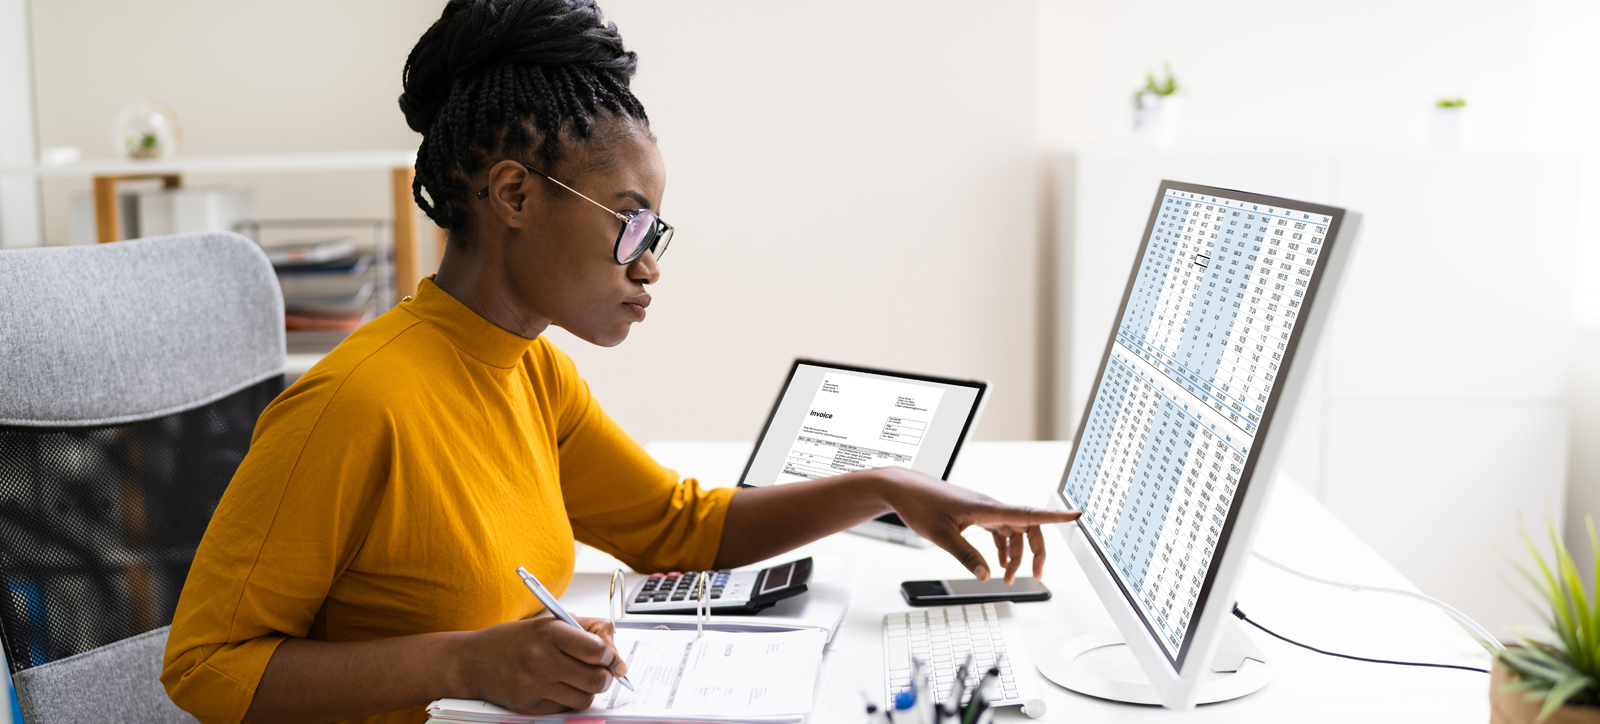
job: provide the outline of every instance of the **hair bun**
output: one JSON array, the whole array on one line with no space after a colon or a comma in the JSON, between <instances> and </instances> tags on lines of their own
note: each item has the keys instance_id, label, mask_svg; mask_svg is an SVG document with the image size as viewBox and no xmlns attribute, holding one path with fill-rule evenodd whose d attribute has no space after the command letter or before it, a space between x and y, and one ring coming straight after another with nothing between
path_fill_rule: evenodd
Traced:
<instances>
[{"instance_id":1,"label":"hair bun","mask_svg":"<svg viewBox=\"0 0 1600 724\"><path fill-rule=\"evenodd\" d=\"M408 57L403 74L403 92L398 101L410 129L425 134L432 127L454 84L464 82L483 72L506 63L531 66L585 66L598 70L609 70L627 78L633 75L638 61L635 53L626 50L615 24L607 22L594 0L449 0L439 20L424 33Z\"/></svg>"}]
</instances>

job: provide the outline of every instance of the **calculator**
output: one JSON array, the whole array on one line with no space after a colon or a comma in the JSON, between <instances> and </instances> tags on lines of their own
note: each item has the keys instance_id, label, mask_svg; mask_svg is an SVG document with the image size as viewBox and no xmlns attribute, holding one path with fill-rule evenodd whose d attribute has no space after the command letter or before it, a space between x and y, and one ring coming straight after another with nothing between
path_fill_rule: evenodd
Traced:
<instances>
[{"instance_id":1,"label":"calculator","mask_svg":"<svg viewBox=\"0 0 1600 724\"><path fill-rule=\"evenodd\" d=\"M710 613L724 615L751 614L774 605L779 601L806 592L813 561L809 557L757 571L741 571L721 570L705 572L673 572L652 574L629 593L625 609L626 613L696 614L697 586L701 575L708 576Z\"/></svg>"}]
</instances>

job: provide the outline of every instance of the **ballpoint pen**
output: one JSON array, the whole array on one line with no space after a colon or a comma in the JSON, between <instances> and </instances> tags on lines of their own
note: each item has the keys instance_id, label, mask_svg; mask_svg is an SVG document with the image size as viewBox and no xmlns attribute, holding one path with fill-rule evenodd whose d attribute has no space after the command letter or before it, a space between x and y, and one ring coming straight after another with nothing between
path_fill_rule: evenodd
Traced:
<instances>
[{"instance_id":1,"label":"ballpoint pen","mask_svg":"<svg viewBox=\"0 0 1600 724\"><path fill-rule=\"evenodd\" d=\"M975 724L990 704L983 690L999 676L1001 663L1004 659L1004 651L996 659L994 663L979 680L975 688L970 702L962 716L961 724Z\"/></svg>"},{"instance_id":2,"label":"ballpoint pen","mask_svg":"<svg viewBox=\"0 0 1600 724\"><path fill-rule=\"evenodd\" d=\"M558 602L555 596L550 593L537 578L524 567L519 566L515 571L527 587L556 618L581 630L585 630ZM618 675L616 680L631 691L636 691L625 675Z\"/></svg>"},{"instance_id":3,"label":"ballpoint pen","mask_svg":"<svg viewBox=\"0 0 1600 724\"><path fill-rule=\"evenodd\" d=\"M890 715L894 724L923 724L927 719L923 712L924 702L932 697L926 695L925 679L922 675L923 662L913 655L911 676L907 682L906 688L892 693L889 703L884 709L886 714Z\"/></svg>"},{"instance_id":4,"label":"ballpoint pen","mask_svg":"<svg viewBox=\"0 0 1600 724\"><path fill-rule=\"evenodd\" d=\"M956 670L952 683L952 688L949 698L947 699L949 715L957 715L960 711L960 703L966 692L966 677L971 674L974 662L973 654L969 652L964 662Z\"/></svg>"}]
</instances>

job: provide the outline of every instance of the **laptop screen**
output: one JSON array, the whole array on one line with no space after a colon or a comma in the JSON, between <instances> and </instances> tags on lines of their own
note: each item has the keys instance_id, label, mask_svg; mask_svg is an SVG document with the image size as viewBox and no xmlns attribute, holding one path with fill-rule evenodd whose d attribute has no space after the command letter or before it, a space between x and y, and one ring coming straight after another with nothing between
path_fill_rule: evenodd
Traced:
<instances>
[{"instance_id":1,"label":"laptop screen","mask_svg":"<svg viewBox=\"0 0 1600 724\"><path fill-rule=\"evenodd\" d=\"M742 476L740 485L758 487L827 477L868 469L895 466L913 469L941 479L947 477L961 445L975 421L987 384L980 381L945 379L797 359Z\"/></svg>"}]
</instances>

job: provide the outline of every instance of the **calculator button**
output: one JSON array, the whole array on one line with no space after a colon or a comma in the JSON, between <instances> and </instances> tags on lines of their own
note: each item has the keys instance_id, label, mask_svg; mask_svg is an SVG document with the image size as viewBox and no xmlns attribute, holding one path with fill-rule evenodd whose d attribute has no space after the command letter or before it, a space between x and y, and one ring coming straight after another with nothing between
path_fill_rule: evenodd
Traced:
<instances>
[{"instance_id":1,"label":"calculator button","mask_svg":"<svg viewBox=\"0 0 1600 724\"><path fill-rule=\"evenodd\" d=\"M651 597L648 595L640 595L635 599L635 603L645 603L651 600Z\"/></svg>"}]
</instances>

